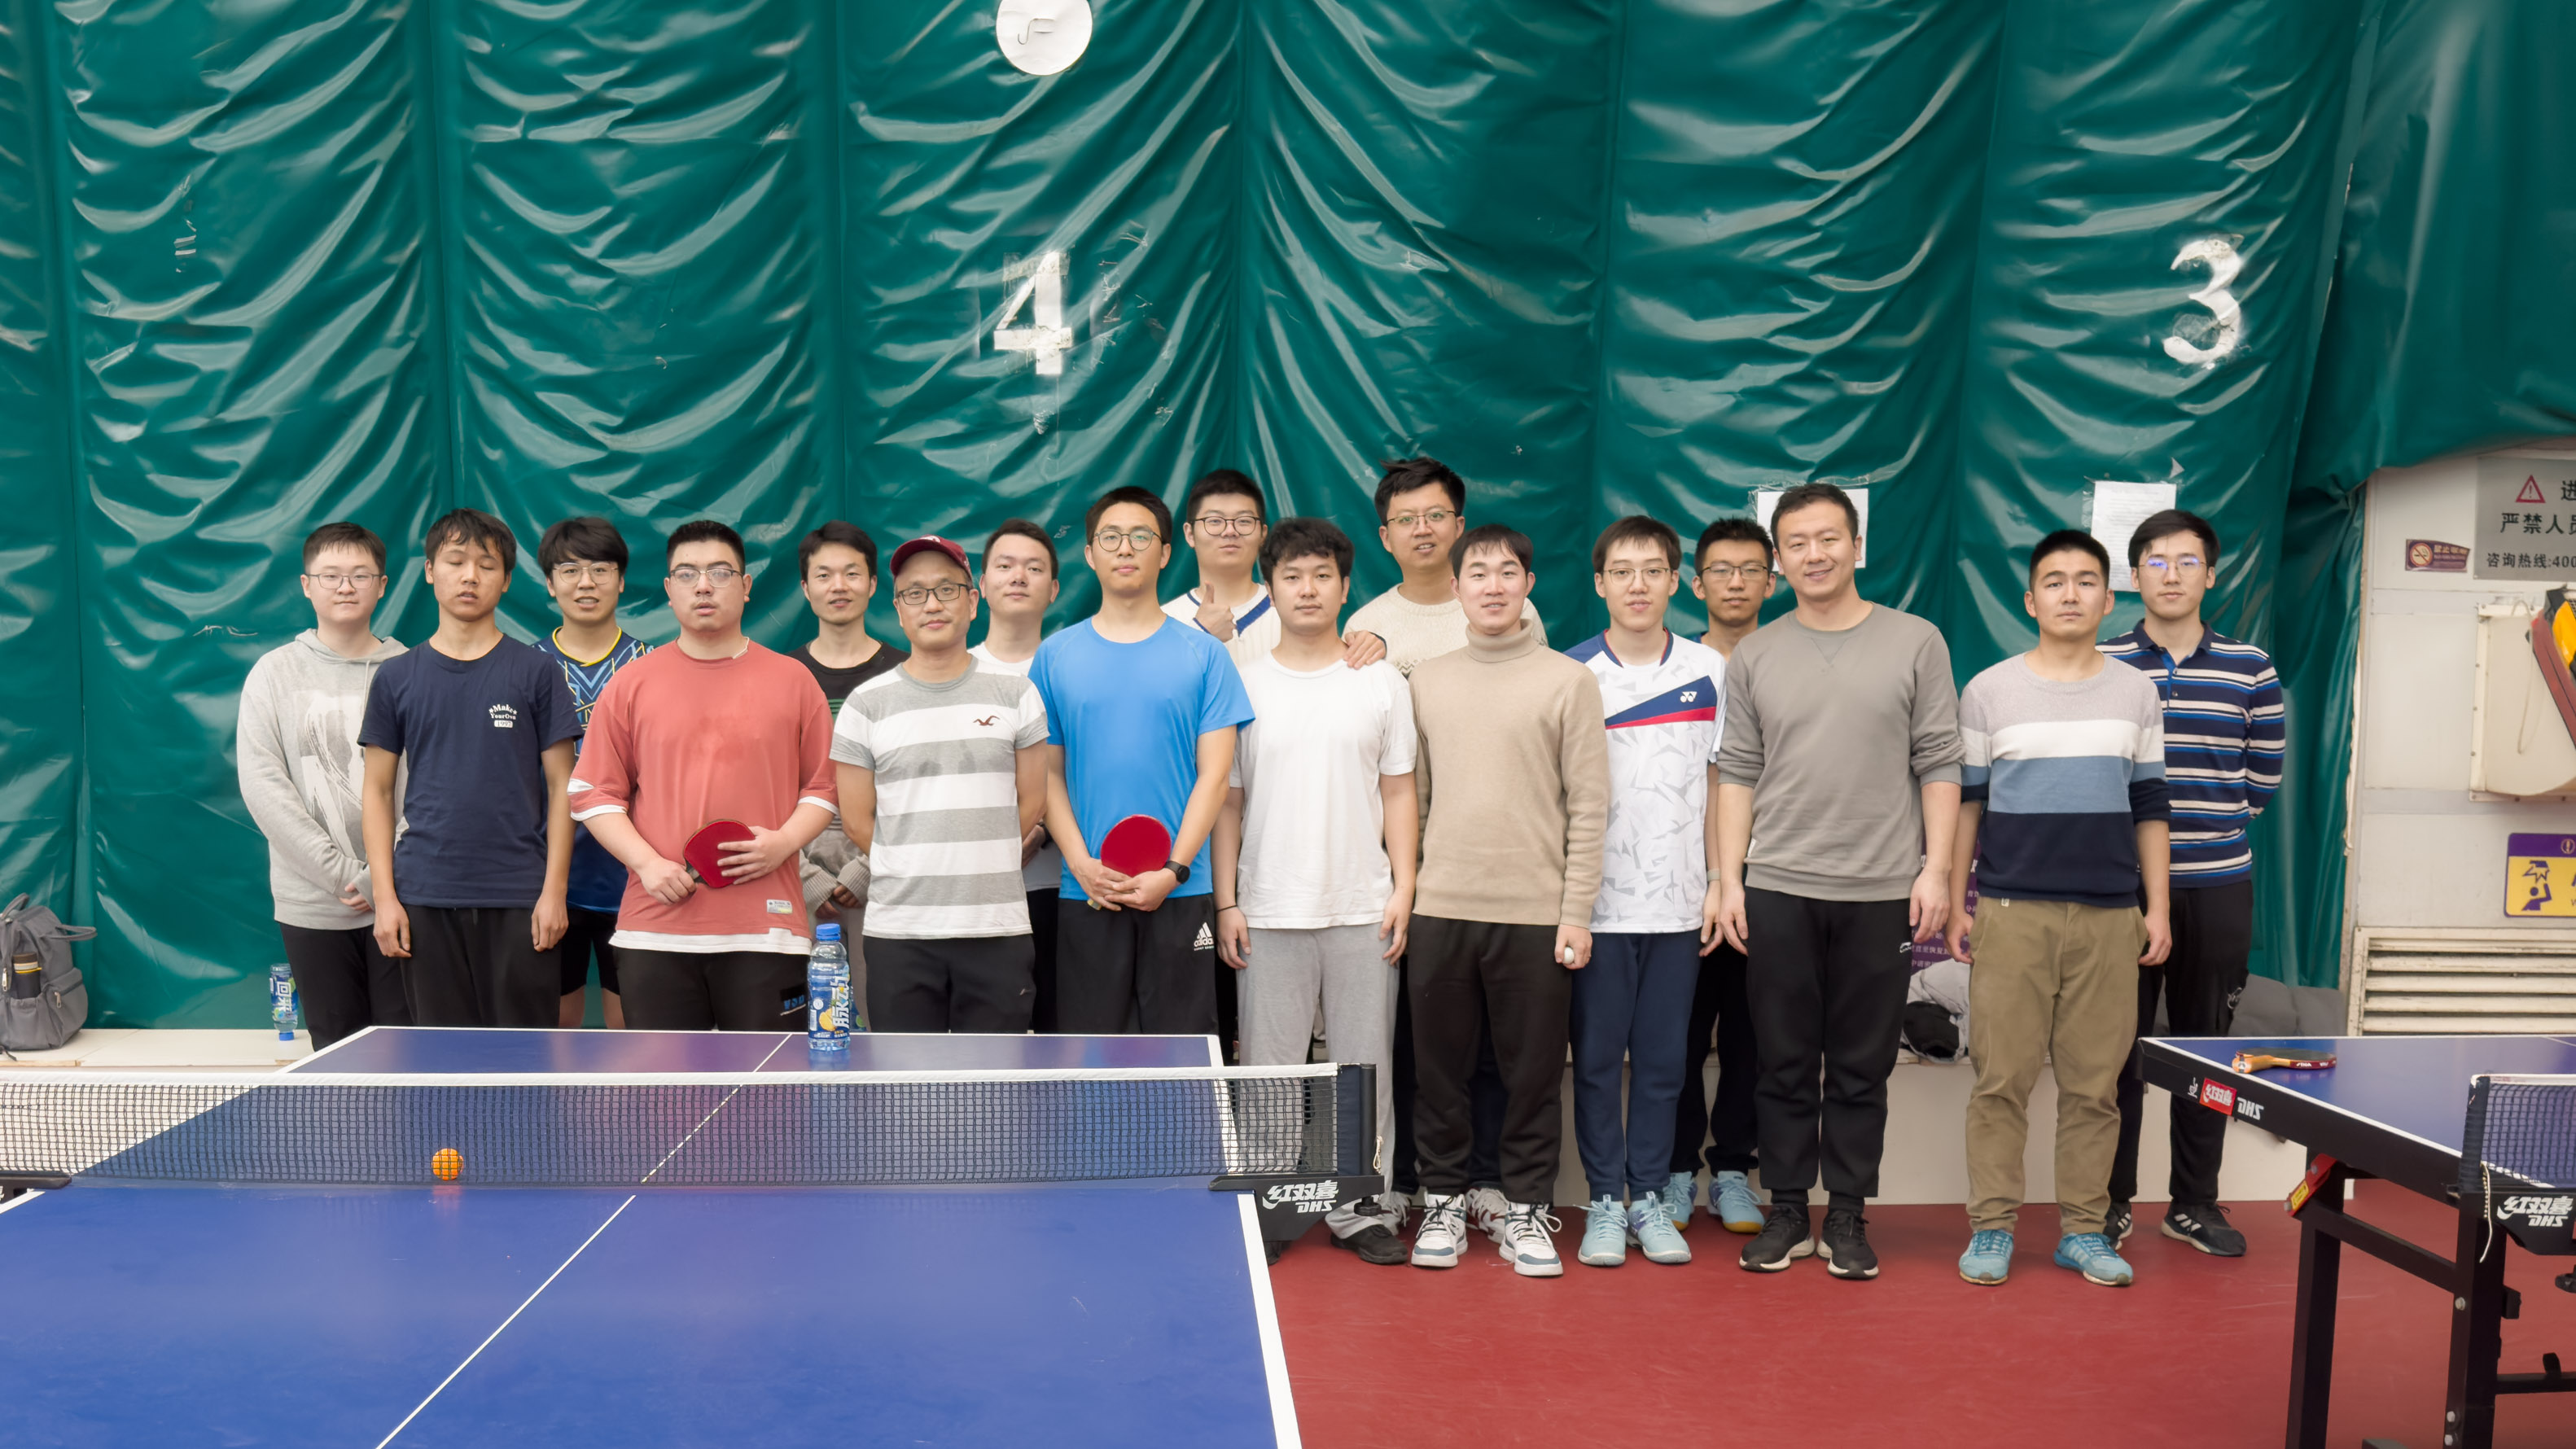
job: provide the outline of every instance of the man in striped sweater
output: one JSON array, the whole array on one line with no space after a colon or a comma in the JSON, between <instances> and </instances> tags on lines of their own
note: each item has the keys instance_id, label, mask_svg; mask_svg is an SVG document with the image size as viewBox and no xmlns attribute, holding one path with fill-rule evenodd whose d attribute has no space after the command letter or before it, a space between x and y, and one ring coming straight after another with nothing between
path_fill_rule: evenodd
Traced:
<instances>
[{"instance_id":1,"label":"man in striped sweater","mask_svg":"<svg viewBox=\"0 0 2576 1449\"><path fill-rule=\"evenodd\" d=\"M2128 547L2146 614L2139 627L2100 646L2105 654L2146 673L2162 697L2172 806L2173 951L2165 967L2140 973L2138 1032L2152 1035L2160 995L2171 1035L2226 1035L2247 979L2253 915L2252 856L2246 829L2279 789L2284 755L2285 717L2281 686L2265 651L2206 628L2200 613L2219 561L2219 539L2209 523L2188 511L2168 510L2144 520ZM2216 1204L2226 1119L2214 1113L2176 1110L2171 1118L2171 1204L2161 1226L2164 1234L2215 1256L2242 1256L2246 1243ZM2144 1086L2140 1060L2134 1051L2120 1087L2121 1135L2111 1185L2114 1242L2131 1228Z\"/></svg>"}]
</instances>

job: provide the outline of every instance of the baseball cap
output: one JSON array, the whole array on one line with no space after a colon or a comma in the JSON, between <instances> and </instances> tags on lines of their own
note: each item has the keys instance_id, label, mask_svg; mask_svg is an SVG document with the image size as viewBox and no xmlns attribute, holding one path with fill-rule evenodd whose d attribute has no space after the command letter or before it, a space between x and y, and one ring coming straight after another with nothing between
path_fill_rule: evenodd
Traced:
<instances>
[{"instance_id":1,"label":"baseball cap","mask_svg":"<svg viewBox=\"0 0 2576 1449\"><path fill-rule=\"evenodd\" d=\"M908 540L896 548L892 555L886 571L889 578L898 573L909 558L920 552L934 550L950 558L972 578L974 571L964 548L955 541L936 535L925 535Z\"/></svg>"}]
</instances>

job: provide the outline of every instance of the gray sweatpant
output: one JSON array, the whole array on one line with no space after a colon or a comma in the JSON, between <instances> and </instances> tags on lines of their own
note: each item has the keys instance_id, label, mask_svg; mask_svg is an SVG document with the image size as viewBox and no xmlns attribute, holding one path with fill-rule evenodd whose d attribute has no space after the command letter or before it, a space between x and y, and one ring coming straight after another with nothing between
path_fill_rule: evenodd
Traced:
<instances>
[{"instance_id":1,"label":"gray sweatpant","mask_svg":"<svg viewBox=\"0 0 2576 1449\"><path fill-rule=\"evenodd\" d=\"M1329 1055L1336 1064L1373 1066L1377 1069L1377 1171L1387 1170L1394 1128L1391 1053L1397 972L1395 963L1381 958L1385 947L1374 924L1291 930L1250 928L1246 964L1237 981L1244 1065L1301 1065L1306 1063L1320 998ZM1336 1236L1347 1237L1368 1223L1343 1203L1325 1219Z\"/></svg>"}]
</instances>

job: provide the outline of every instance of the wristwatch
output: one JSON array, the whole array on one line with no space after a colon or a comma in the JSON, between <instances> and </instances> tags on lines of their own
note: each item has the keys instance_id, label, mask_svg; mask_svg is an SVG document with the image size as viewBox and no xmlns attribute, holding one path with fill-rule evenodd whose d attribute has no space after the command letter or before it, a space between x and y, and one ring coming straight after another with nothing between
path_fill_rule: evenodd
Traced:
<instances>
[{"instance_id":1,"label":"wristwatch","mask_svg":"<svg viewBox=\"0 0 2576 1449\"><path fill-rule=\"evenodd\" d=\"M1192 873L1188 864L1177 860L1168 860L1164 868L1174 873L1176 885L1186 885Z\"/></svg>"}]
</instances>

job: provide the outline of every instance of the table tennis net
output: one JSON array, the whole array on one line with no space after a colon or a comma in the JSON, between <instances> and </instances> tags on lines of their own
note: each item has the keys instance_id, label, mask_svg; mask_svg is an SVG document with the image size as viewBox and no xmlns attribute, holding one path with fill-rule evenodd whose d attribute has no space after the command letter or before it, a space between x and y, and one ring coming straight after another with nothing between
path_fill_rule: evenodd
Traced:
<instances>
[{"instance_id":1,"label":"table tennis net","mask_svg":"<svg viewBox=\"0 0 2576 1449\"><path fill-rule=\"evenodd\" d=\"M461 1186L692 1187L1010 1183L1364 1172L1374 1104L1364 1068L1075 1070L992 1073L875 1073L193 1076L77 1072L0 1075L0 1173L117 1181L438 1187L441 1154L449 1151Z\"/></svg>"},{"instance_id":2,"label":"table tennis net","mask_svg":"<svg viewBox=\"0 0 2576 1449\"><path fill-rule=\"evenodd\" d=\"M2474 1078L2464 1126L2461 1189L2465 1194L2489 1191L2498 1174L2521 1187L2576 1190L2576 1076L2488 1076Z\"/></svg>"}]
</instances>

